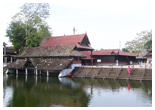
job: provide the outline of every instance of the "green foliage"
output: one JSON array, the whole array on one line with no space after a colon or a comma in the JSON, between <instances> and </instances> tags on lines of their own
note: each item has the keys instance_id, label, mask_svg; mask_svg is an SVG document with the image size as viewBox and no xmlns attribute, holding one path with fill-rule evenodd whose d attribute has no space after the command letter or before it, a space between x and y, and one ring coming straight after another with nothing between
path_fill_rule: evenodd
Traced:
<instances>
[{"instance_id":1,"label":"green foliage","mask_svg":"<svg viewBox=\"0 0 155 110\"><path fill-rule=\"evenodd\" d=\"M25 39L26 35L25 37L25 31L23 27L22 28L23 24L19 22L14 23L16 22L11 22L11 24L10 24L8 29L6 31L6 36L9 37L10 40L14 46L13 45L13 49L16 51L17 55L19 53L19 49L22 50L24 48L26 40L25 42Z\"/></svg>"},{"instance_id":2,"label":"green foliage","mask_svg":"<svg viewBox=\"0 0 155 110\"><path fill-rule=\"evenodd\" d=\"M151 51L152 49L152 39L148 41L147 41L144 46L148 51Z\"/></svg>"},{"instance_id":3,"label":"green foliage","mask_svg":"<svg viewBox=\"0 0 155 110\"><path fill-rule=\"evenodd\" d=\"M19 9L21 9L19 13L18 13L14 16L12 18L13 21L10 24L6 31L6 37L9 37L10 43L11 41L14 46L14 50L18 53L19 49L21 50L26 47L34 47L38 46L41 41L44 37L50 37L52 33L50 30L52 30L51 29L45 21L45 20L49 15L49 4L47 3L26 3Z\"/></svg>"},{"instance_id":4,"label":"green foliage","mask_svg":"<svg viewBox=\"0 0 155 110\"><path fill-rule=\"evenodd\" d=\"M146 48L145 49L147 48L147 44L146 43L149 41L151 40L152 42L152 29L151 31L147 32L149 31L143 31L137 34L137 36L134 40L130 41L127 41L125 45L126 45L126 50L127 48L129 52L134 53L139 53L142 49ZM145 47L145 43L146 45Z\"/></svg>"},{"instance_id":5,"label":"green foliage","mask_svg":"<svg viewBox=\"0 0 155 110\"><path fill-rule=\"evenodd\" d=\"M128 52L130 51L126 48L122 48L122 51L124 52Z\"/></svg>"}]
</instances>

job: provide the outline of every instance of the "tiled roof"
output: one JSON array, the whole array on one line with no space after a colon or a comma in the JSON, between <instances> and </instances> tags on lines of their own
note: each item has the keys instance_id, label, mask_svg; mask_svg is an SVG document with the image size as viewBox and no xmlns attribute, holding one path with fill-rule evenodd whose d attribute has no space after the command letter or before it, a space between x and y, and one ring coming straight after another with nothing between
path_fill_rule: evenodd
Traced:
<instances>
[{"instance_id":1,"label":"tiled roof","mask_svg":"<svg viewBox=\"0 0 155 110\"><path fill-rule=\"evenodd\" d=\"M87 57L83 59L91 59L91 55L90 57L91 53L90 51L79 51L82 53Z\"/></svg>"},{"instance_id":2,"label":"tiled roof","mask_svg":"<svg viewBox=\"0 0 155 110\"><path fill-rule=\"evenodd\" d=\"M116 55L129 56L135 56L135 57L139 54L129 53L120 51L117 49L105 49L107 50L94 51L93 50L92 55ZM86 60L87 59L90 59L91 57L90 58L91 52L86 51L82 51L80 52L87 56Z\"/></svg>"},{"instance_id":3,"label":"tiled roof","mask_svg":"<svg viewBox=\"0 0 155 110\"><path fill-rule=\"evenodd\" d=\"M36 47L26 48L23 52L16 56L17 57L65 57L63 56L72 57L84 57L86 56L81 53L75 50L74 51L75 45L70 45L68 46L44 46Z\"/></svg>"},{"instance_id":4,"label":"tiled roof","mask_svg":"<svg viewBox=\"0 0 155 110\"><path fill-rule=\"evenodd\" d=\"M147 53L144 57L152 57L152 51L151 51Z\"/></svg>"},{"instance_id":5,"label":"tiled roof","mask_svg":"<svg viewBox=\"0 0 155 110\"><path fill-rule=\"evenodd\" d=\"M55 59L51 58L44 59L40 58L30 58L30 59L32 63L36 68L37 65L37 69L44 70L62 70L68 66L68 65L72 63L73 59L63 59L53 58Z\"/></svg>"},{"instance_id":6,"label":"tiled roof","mask_svg":"<svg viewBox=\"0 0 155 110\"><path fill-rule=\"evenodd\" d=\"M11 54L15 55L16 54L13 48L14 47L6 47L6 54ZM3 49L3 55L4 53L4 47Z\"/></svg>"},{"instance_id":7,"label":"tiled roof","mask_svg":"<svg viewBox=\"0 0 155 110\"><path fill-rule=\"evenodd\" d=\"M40 44L40 46L57 46L72 45L76 45L77 47L78 48L91 50L95 50L93 48L89 46L90 42L87 36L87 34L78 34L76 35L67 35L61 36L51 37L47 40L45 39L44 38ZM82 45L82 42L85 37L87 38L87 41L88 45Z\"/></svg>"},{"instance_id":8,"label":"tiled roof","mask_svg":"<svg viewBox=\"0 0 155 110\"><path fill-rule=\"evenodd\" d=\"M41 45L42 46L51 46L66 45L77 45L79 41L79 43L81 43L86 34L79 34L77 35L68 35L62 36L52 37Z\"/></svg>"},{"instance_id":9,"label":"tiled roof","mask_svg":"<svg viewBox=\"0 0 155 110\"><path fill-rule=\"evenodd\" d=\"M23 68L27 60L28 59L17 59L17 60L11 63L7 66L5 67L8 68L15 68L19 69Z\"/></svg>"}]
</instances>

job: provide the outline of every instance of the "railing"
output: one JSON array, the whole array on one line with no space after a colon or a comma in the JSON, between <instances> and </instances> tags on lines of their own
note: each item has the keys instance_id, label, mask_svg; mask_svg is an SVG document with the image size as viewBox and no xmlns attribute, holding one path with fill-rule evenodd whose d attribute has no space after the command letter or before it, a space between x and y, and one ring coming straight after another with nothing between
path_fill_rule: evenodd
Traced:
<instances>
[{"instance_id":1,"label":"railing","mask_svg":"<svg viewBox=\"0 0 155 110\"><path fill-rule=\"evenodd\" d=\"M123 68L123 65L121 65L121 67L116 74L114 80L117 79L118 76L121 72Z\"/></svg>"},{"instance_id":2,"label":"railing","mask_svg":"<svg viewBox=\"0 0 155 110\"><path fill-rule=\"evenodd\" d=\"M84 68L82 67L78 67L80 68L76 71L72 77L72 78L75 77L76 74L82 72L80 71Z\"/></svg>"},{"instance_id":3,"label":"railing","mask_svg":"<svg viewBox=\"0 0 155 110\"><path fill-rule=\"evenodd\" d=\"M111 68L109 68L108 73L107 71L103 78L104 79L105 79L107 75L107 73L108 75L113 68L113 64Z\"/></svg>"},{"instance_id":4,"label":"railing","mask_svg":"<svg viewBox=\"0 0 155 110\"><path fill-rule=\"evenodd\" d=\"M100 69L99 67L99 69L96 73L96 74L91 77L92 78L96 77L97 74L100 73L101 69L102 71L102 65Z\"/></svg>"},{"instance_id":5,"label":"railing","mask_svg":"<svg viewBox=\"0 0 155 110\"><path fill-rule=\"evenodd\" d=\"M142 74L140 81L142 81L143 78L146 72L146 64Z\"/></svg>"},{"instance_id":6,"label":"railing","mask_svg":"<svg viewBox=\"0 0 155 110\"><path fill-rule=\"evenodd\" d=\"M83 76L86 77L86 76L93 68L93 66L91 66L90 70Z\"/></svg>"}]
</instances>

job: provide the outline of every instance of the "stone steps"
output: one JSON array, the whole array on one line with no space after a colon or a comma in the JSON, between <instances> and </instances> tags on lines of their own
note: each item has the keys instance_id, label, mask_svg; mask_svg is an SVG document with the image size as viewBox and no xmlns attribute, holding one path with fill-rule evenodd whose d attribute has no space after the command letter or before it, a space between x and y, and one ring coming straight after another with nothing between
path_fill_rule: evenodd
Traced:
<instances>
[{"instance_id":1,"label":"stone steps","mask_svg":"<svg viewBox=\"0 0 155 110\"><path fill-rule=\"evenodd\" d=\"M131 75L128 77L129 74L128 73L127 68L123 68L120 72L120 68L82 68L82 69L78 71L78 70L77 68L77 73L75 72L73 73L76 73L74 77L81 77L96 78L103 78L116 79L114 78L119 79L127 79L127 78L131 80L141 80L142 75L144 71L144 68L139 68L141 69L135 68L134 68L133 73L131 69ZM152 80L152 70L150 69L146 69L145 72L146 72L142 80ZM117 78L116 76L117 73Z\"/></svg>"}]
</instances>

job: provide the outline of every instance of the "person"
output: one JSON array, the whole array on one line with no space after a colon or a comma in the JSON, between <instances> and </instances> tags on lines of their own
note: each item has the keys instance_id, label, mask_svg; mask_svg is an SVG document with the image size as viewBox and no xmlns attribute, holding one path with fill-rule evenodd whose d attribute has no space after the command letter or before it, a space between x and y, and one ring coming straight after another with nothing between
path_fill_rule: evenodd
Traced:
<instances>
[{"instance_id":1,"label":"person","mask_svg":"<svg viewBox=\"0 0 155 110\"><path fill-rule=\"evenodd\" d=\"M129 65L128 68L128 72L130 75L130 70L131 70Z\"/></svg>"},{"instance_id":2,"label":"person","mask_svg":"<svg viewBox=\"0 0 155 110\"><path fill-rule=\"evenodd\" d=\"M118 66L119 61L117 59L116 62L116 66Z\"/></svg>"},{"instance_id":3,"label":"person","mask_svg":"<svg viewBox=\"0 0 155 110\"><path fill-rule=\"evenodd\" d=\"M148 68L151 68L151 64L149 60L148 64Z\"/></svg>"},{"instance_id":4,"label":"person","mask_svg":"<svg viewBox=\"0 0 155 110\"><path fill-rule=\"evenodd\" d=\"M130 65L132 65L132 61L130 61Z\"/></svg>"},{"instance_id":5,"label":"person","mask_svg":"<svg viewBox=\"0 0 155 110\"><path fill-rule=\"evenodd\" d=\"M139 61L139 65L141 68L141 61Z\"/></svg>"}]
</instances>

